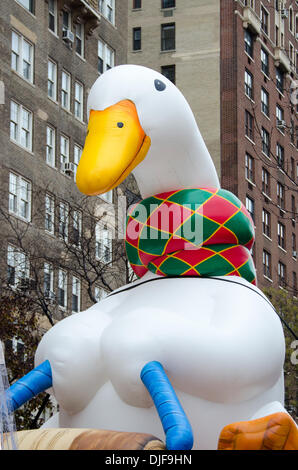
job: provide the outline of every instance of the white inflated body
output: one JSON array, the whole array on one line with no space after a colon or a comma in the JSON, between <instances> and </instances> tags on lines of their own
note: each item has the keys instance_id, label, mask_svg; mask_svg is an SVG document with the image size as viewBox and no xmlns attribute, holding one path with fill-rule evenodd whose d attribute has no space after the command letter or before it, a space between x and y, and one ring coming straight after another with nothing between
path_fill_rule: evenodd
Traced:
<instances>
[{"instance_id":1,"label":"white inflated body","mask_svg":"<svg viewBox=\"0 0 298 470\"><path fill-rule=\"evenodd\" d=\"M158 361L163 365L188 416L194 432L195 448L215 449L221 428L234 421L247 420L271 412L283 410L283 365L285 348L282 328L279 318L268 301L258 288L237 277L211 279L191 278L167 279L148 273L140 280L119 290L86 311L71 316L58 323L43 337L36 354L36 365L46 360L50 360L53 376L53 393L60 406L60 413L48 422L46 426L97 428L150 433L164 439L163 431L156 411L140 377L141 370L148 361ZM88 108L101 110L124 99L130 99L135 103L141 124L152 143L146 159L133 171L144 197L164 191L186 187L220 186L211 158L199 132L189 107L178 89L159 74L143 67L131 66L119 66L100 77L90 92ZM162 80L167 86L165 91L159 92L154 89L155 78Z\"/></svg>"}]
</instances>

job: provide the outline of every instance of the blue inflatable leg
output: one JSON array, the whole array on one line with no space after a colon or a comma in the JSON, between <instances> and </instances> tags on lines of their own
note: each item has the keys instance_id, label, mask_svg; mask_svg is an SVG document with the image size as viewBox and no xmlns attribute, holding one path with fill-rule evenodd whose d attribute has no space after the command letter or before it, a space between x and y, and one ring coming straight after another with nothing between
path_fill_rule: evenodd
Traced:
<instances>
[{"instance_id":1,"label":"blue inflatable leg","mask_svg":"<svg viewBox=\"0 0 298 470\"><path fill-rule=\"evenodd\" d=\"M192 449L193 443L193 435L191 426L185 413L167 376L162 366L159 362L153 361L145 365L141 372L141 379L149 392L151 396L160 417L166 437L166 448L169 450L188 450Z\"/></svg>"},{"instance_id":2,"label":"blue inflatable leg","mask_svg":"<svg viewBox=\"0 0 298 470\"><path fill-rule=\"evenodd\" d=\"M7 390L7 394L8 402L12 408L12 412L16 410L31 399L52 386L52 374L51 367L49 361L45 361L16 382Z\"/></svg>"}]
</instances>

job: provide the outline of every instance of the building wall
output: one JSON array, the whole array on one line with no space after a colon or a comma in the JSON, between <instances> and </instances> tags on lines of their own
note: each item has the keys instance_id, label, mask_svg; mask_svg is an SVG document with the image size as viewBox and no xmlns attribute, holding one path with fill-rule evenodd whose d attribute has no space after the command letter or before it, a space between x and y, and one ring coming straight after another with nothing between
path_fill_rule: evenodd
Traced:
<instances>
[{"instance_id":1,"label":"building wall","mask_svg":"<svg viewBox=\"0 0 298 470\"><path fill-rule=\"evenodd\" d=\"M220 97L220 22L220 15L219 2L215 0L176 0L176 7L172 11L173 16L165 16L167 10L162 10L160 0L143 0L141 9L133 10L133 0L129 0L128 11L128 62L135 64L147 66L161 72L161 66L176 64L176 84L190 104L205 142L216 166L218 172L220 172L220 110L218 105ZM172 23L176 24L176 50L169 52L161 51L161 24ZM132 30L136 27L142 27L142 50L135 53L132 49Z\"/></svg>"},{"instance_id":2,"label":"building wall","mask_svg":"<svg viewBox=\"0 0 298 470\"><path fill-rule=\"evenodd\" d=\"M2 125L0 130L1 200L2 207L8 207L8 172L13 171L31 182L33 191L32 198L32 214L45 209L40 195L46 188L55 197L56 203L60 202L81 201L81 196L74 183L74 178L65 175L59 168L59 139L61 134L70 138L70 162L74 161L74 145L78 144L83 147L86 134L87 120L86 110L87 98L90 88L98 76L98 38L115 51L115 65L127 62L127 1L116 0L115 25L112 24L97 11L93 15L86 10L82 17L85 23L85 53L83 59L75 52L75 42L71 48L62 39L62 11L65 7L75 17L81 2L57 1L58 17L57 35L48 29L48 2L44 0L36 0L34 14L29 12L15 0L3 0L0 5L0 81L2 88L3 101L0 105L0 117ZM10 139L10 103L12 99L31 111L33 116L33 144L32 151L25 150ZM24 36L34 47L34 72L33 83L28 82L11 68L11 47L12 30ZM56 130L56 168L51 168L46 162L46 128L48 124ZM58 71L57 92L57 101L53 101L47 97L48 57L56 62ZM71 109L67 111L61 107L61 70L66 70L71 76ZM84 104L83 121L78 120L74 115L74 88L76 80L84 85ZM41 213L39 223L36 218L28 232L40 229L41 243L49 244L49 251L55 251L55 246L58 242L56 236L50 236L44 233L44 213ZM87 34L92 20L100 19L99 26L94 29L91 35ZM86 308L91 302L82 291L82 300L81 309ZM90 0L89 4L96 10L98 3ZM6 251L8 239L1 240ZM28 224L18 221L22 225L27 230ZM68 294L71 298L71 284ZM54 282L57 288L57 275ZM73 33L76 25L72 23ZM103 201L98 197L99 205Z\"/></svg>"},{"instance_id":3,"label":"building wall","mask_svg":"<svg viewBox=\"0 0 298 470\"><path fill-rule=\"evenodd\" d=\"M262 30L254 36L253 47L253 59L244 51L244 2L237 2L221 2L221 81L222 87L221 98L222 120L221 136L222 154L222 185L236 194L244 203L247 196L254 201L256 236L254 255L260 287L277 287L281 285L278 275L278 262L283 263L286 268L286 287L290 294L297 294L294 282L295 272L297 277L297 258L294 254L292 244L292 234L297 234L297 209L292 210L292 195L295 199L295 207L297 207L297 134L292 143L290 132L291 120L297 125L297 107L290 102L290 84L297 79L296 58L293 58L293 62L288 71L284 70L284 78L285 82L284 93L280 93L276 85L276 67L280 64L275 60L276 48L275 26L279 26L279 31L284 33L284 53L286 58L289 54L289 40L297 47L295 24L292 34L289 28L289 19L281 19L281 13L275 10L275 2L255 1L254 6L250 11L258 21L261 5L265 6L269 14L269 24L268 35ZM254 76L254 94L253 99L248 98L244 89L244 80L245 68ZM245 135L245 109L254 116L254 137L250 140ZM254 159L254 177L252 182L248 181L245 175L245 156L248 152ZM262 191L262 167L270 173L271 186L270 198L265 197ZM262 151L261 130L263 126L270 135L270 159ZM284 111L284 118L287 128L282 133L276 126L276 107L277 103ZM262 216L263 208L270 213L271 224L271 233L269 237L263 234ZM261 87L269 93L269 114L268 118L261 110ZM279 210L277 198L277 182L285 187L285 209ZM271 276L264 276L263 262L263 249L271 254ZM261 48L267 51L269 56L269 72L266 77L261 68ZM276 157L276 143L283 145L285 158L284 168L279 167ZM278 221L285 226L285 248L279 247L277 231ZM286 1L286 8L292 7L295 12L295 1ZM294 163L294 175L292 175L291 158Z\"/></svg>"}]
</instances>

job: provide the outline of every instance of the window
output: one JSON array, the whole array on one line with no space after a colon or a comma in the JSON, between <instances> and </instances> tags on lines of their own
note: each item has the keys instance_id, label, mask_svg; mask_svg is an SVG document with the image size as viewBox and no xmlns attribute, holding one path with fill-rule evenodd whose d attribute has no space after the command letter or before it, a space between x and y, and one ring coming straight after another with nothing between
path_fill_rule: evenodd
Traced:
<instances>
[{"instance_id":1,"label":"window","mask_svg":"<svg viewBox=\"0 0 298 470\"><path fill-rule=\"evenodd\" d=\"M264 114L269 117L269 95L267 91L262 87L261 90L261 109Z\"/></svg>"},{"instance_id":2,"label":"window","mask_svg":"<svg viewBox=\"0 0 298 470\"><path fill-rule=\"evenodd\" d=\"M161 25L161 50L163 51L174 50L175 48L175 23L168 23L170 24L165 24Z\"/></svg>"},{"instance_id":3,"label":"window","mask_svg":"<svg viewBox=\"0 0 298 470\"><path fill-rule=\"evenodd\" d=\"M80 307L81 299L80 301L81 293L81 283L79 279L77 277L73 276L72 279L72 312L78 313L80 310L81 305Z\"/></svg>"},{"instance_id":4,"label":"window","mask_svg":"<svg viewBox=\"0 0 298 470\"><path fill-rule=\"evenodd\" d=\"M173 83L175 84L176 82L176 71L175 64L171 65L163 66L161 66L161 73Z\"/></svg>"},{"instance_id":5,"label":"window","mask_svg":"<svg viewBox=\"0 0 298 470\"><path fill-rule=\"evenodd\" d=\"M270 139L268 131L262 127L261 133L262 141L262 151L269 159L270 157Z\"/></svg>"},{"instance_id":6,"label":"window","mask_svg":"<svg viewBox=\"0 0 298 470\"><path fill-rule=\"evenodd\" d=\"M245 114L245 135L251 139L252 141L254 138L254 122L253 117L246 109Z\"/></svg>"},{"instance_id":7,"label":"window","mask_svg":"<svg viewBox=\"0 0 298 470\"><path fill-rule=\"evenodd\" d=\"M262 168L262 192L268 196L270 196L270 175L268 171L264 168Z\"/></svg>"},{"instance_id":8,"label":"window","mask_svg":"<svg viewBox=\"0 0 298 470\"><path fill-rule=\"evenodd\" d=\"M275 45L278 46L279 46L279 27L277 26L275 26Z\"/></svg>"},{"instance_id":9,"label":"window","mask_svg":"<svg viewBox=\"0 0 298 470\"><path fill-rule=\"evenodd\" d=\"M261 7L261 27L265 34L268 35L269 27L268 28L269 22L269 15L267 11L262 5Z\"/></svg>"},{"instance_id":10,"label":"window","mask_svg":"<svg viewBox=\"0 0 298 470\"><path fill-rule=\"evenodd\" d=\"M65 308L67 307L67 273L63 270L59 269L58 274L58 303L60 307Z\"/></svg>"},{"instance_id":11,"label":"window","mask_svg":"<svg viewBox=\"0 0 298 470\"><path fill-rule=\"evenodd\" d=\"M245 158L245 175L246 179L250 181L250 182L254 182L254 160L253 158L250 154L246 153Z\"/></svg>"},{"instance_id":12,"label":"window","mask_svg":"<svg viewBox=\"0 0 298 470\"><path fill-rule=\"evenodd\" d=\"M284 288L286 287L286 267L282 262L278 262L278 281L280 286Z\"/></svg>"},{"instance_id":13,"label":"window","mask_svg":"<svg viewBox=\"0 0 298 470\"><path fill-rule=\"evenodd\" d=\"M133 28L133 51L136 51L141 50L141 27L135 27L137 28Z\"/></svg>"},{"instance_id":14,"label":"window","mask_svg":"<svg viewBox=\"0 0 298 470\"><path fill-rule=\"evenodd\" d=\"M292 216L295 220L296 214L296 207L295 196L291 195L291 208Z\"/></svg>"},{"instance_id":15,"label":"window","mask_svg":"<svg viewBox=\"0 0 298 470\"><path fill-rule=\"evenodd\" d=\"M271 234L271 218L270 214L267 210L263 209L262 215L263 233L264 234L268 237L270 238Z\"/></svg>"},{"instance_id":16,"label":"window","mask_svg":"<svg viewBox=\"0 0 298 470\"><path fill-rule=\"evenodd\" d=\"M297 256L296 240L296 234L294 233L292 233L292 255L296 260Z\"/></svg>"},{"instance_id":17,"label":"window","mask_svg":"<svg viewBox=\"0 0 298 470\"><path fill-rule=\"evenodd\" d=\"M76 24L75 30L76 40L76 53L82 57L84 57L84 24Z\"/></svg>"},{"instance_id":18,"label":"window","mask_svg":"<svg viewBox=\"0 0 298 470\"><path fill-rule=\"evenodd\" d=\"M55 154L56 140L56 136L55 129L49 126L47 126L46 133L46 162L49 166L54 167L55 167Z\"/></svg>"},{"instance_id":19,"label":"window","mask_svg":"<svg viewBox=\"0 0 298 470\"><path fill-rule=\"evenodd\" d=\"M51 60L48 60L48 97L55 101L57 100L57 64Z\"/></svg>"},{"instance_id":20,"label":"window","mask_svg":"<svg viewBox=\"0 0 298 470\"><path fill-rule=\"evenodd\" d=\"M74 210L72 214L72 232L71 236L72 240L71 239L72 244L78 247L80 247L81 240L82 224L82 215L80 211Z\"/></svg>"},{"instance_id":21,"label":"window","mask_svg":"<svg viewBox=\"0 0 298 470\"><path fill-rule=\"evenodd\" d=\"M20 176L13 173L9 173L9 212L27 221L31 221L31 183Z\"/></svg>"},{"instance_id":22,"label":"window","mask_svg":"<svg viewBox=\"0 0 298 470\"><path fill-rule=\"evenodd\" d=\"M67 204L63 203L60 203L59 206L59 236L66 241L67 241L68 235L68 208Z\"/></svg>"},{"instance_id":23,"label":"window","mask_svg":"<svg viewBox=\"0 0 298 470\"><path fill-rule=\"evenodd\" d=\"M21 251L21 250L10 245L8 245L7 256L7 281L9 285L15 287L25 279L28 279L30 274L30 269L29 260L26 254Z\"/></svg>"},{"instance_id":24,"label":"window","mask_svg":"<svg viewBox=\"0 0 298 470\"><path fill-rule=\"evenodd\" d=\"M253 221L254 221L254 200L247 196L246 197L246 208L250 215Z\"/></svg>"},{"instance_id":25,"label":"window","mask_svg":"<svg viewBox=\"0 0 298 470\"><path fill-rule=\"evenodd\" d=\"M247 70L245 70L245 94L251 99L253 99L253 75Z\"/></svg>"},{"instance_id":26,"label":"window","mask_svg":"<svg viewBox=\"0 0 298 470\"><path fill-rule=\"evenodd\" d=\"M11 105L10 109L11 113L10 124L10 139L30 151L32 150L32 113L26 109L21 105L11 100Z\"/></svg>"},{"instance_id":27,"label":"window","mask_svg":"<svg viewBox=\"0 0 298 470\"><path fill-rule=\"evenodd\" d=\"M18 0L16 1L20 4L30 12L34 14L34 0Z\"/></svg>"},{"instance_id":28,"label":"window","mask_svg":"<svg viewBox=\"0 0 298 470\"><path fill-rule=\"evenodd\" d=\"M65 136L61 135L60 138L60 167L61 171L64 171L65 165L65 164L69 162L69 138Z\"/></svg>"},{"instance_id":29,"label":"window","mask_svg":"<svg viewBox=\"0 0 298 470\"><path fill-rule=\"evenodd\" d=\"M294 66L294 47L289 41L289 56L291 65Z\"/></svg>"},{"instance_id":30,"label":"window","mask_svg":"<svg viewBox=\"0 0 298 470\"><path fill-rule=\"evenodd\" d=\"M277 125L279 129L282 129L282 127L284 119L284 112L283 108L282 108L278 105L276 105L276 115Z\"/></svg>"},{"instance_id":31,"label":"window","mask_svg":"<svg viewBox=\"0 0 298 470\"><path fill-rule=\"evenodd\" d=\"M265 250L263 250L263 272L264 276L270 279L271 279L271 254Z\"/></svg>"},{"instance_id":32,"label":"window","mask_svg":"<svg viewBox=\"0 0 298 470\"><path fill-rule=\"evenodd\" d=\"M46 298L49 298L51 295L53 298L53 267L52 265L48 263L44 263L44 288L43 290Z\"/></svg>"},{"instance_id":33,"label":"window","mask_svg":"<svg viewBox=\"0 0 298 470\"><path fill-rule=\"evenodd\" d=\"M113 24L115 23L115 9L114 0L99 0L98 4L99 8L99 10L103 16L107 19Z\"/></svg>"},{"instance_id":34,"label":"window","mask_svg":"<svg viewBox=\"0 0 298 470\"><path fill-rule=\"evenodd\" d=\"M297 288L297 275L295 271L293 271L293 294L296 298L297 296L298 291Z\"/></svg>"},{"instance_id":35,"label":"window","mask_svg":"<svg viewBox=\"0 0 298 470\"><path fill-rule=\"evenodd\" d=\"M62 71L62 75L61 92L61 104L64 109L69 110L70 110L70 93L71 79L70 74L64 71Z\"/></svg>"},{"instance_id":36,"label":"window","mask_svg":"<svg viewBox=\"0 0 298 470\"><path fill-rule=\"evenodd\" d=\"M161 3L161 7L162 9L169 8L175 8L176 4L175 6L176 1L174 0L162 0Z\"/></svg>"},{"instance_id":37,"label":"window","mask_svg":"<svg viewBox=\"0 0 298 470\"><path fill-rule=\"evenodd\" d=\"M277 204L280 209L284 210L285 206L285 191L284 186L280 183L278 181L277 186Z\"/></svg>"},{"instance_id":38,"label":"window","mask_svg":"<svg viewBox=\"0 0 298 470\"><path fill-rule=\"evenodd\" d=\"M75 94L74 111L75 117L82 121L83 119L83 95L84 93L83 89L83 85L78 82L75 82Z\"/></svg>"},{"instance_id":39,"label":"window","mask_svg":"<svg viewBox=\"0 0 298 470\"><path fill-rule=\"evenodd\" d=\"M269 55L262 47L261 52L261 68L264 74L268 76L269 76Z\"/></svg>"},{"instance_id":40,"label":"window","mask_svg":"<svg viewBox=\"0 0 298 470\"><path fill-rule=\"evenodd\" d=\"M276 68L276 86L278 90L282 93L284 92L284 75L283 71L280 70L282 69Z\"/></svg>"},{"instance_id":41,"label":"window","mask_svg":"<svg viewBox=\"0 0 298 470\"><path fill-rule=\"evenodd\" d=\"M253 37L251 33L246 29L245 28L244 36L245 46L245 50L248 55L252 58L253 58Z\"/></svg>"},{"instance_id":42,"label":"window","mask_svg":"<svg viewBox=\"0 0 298 470\"><path fill-rule=\"evenodd\" d=\"M33 75L34 53L34 46L29 42L21 35L12 30L12 41L11 64L11 68L15 71L25 79L33 83Z\"/></svg>"},{"instance_id":43,"label":"window","mask_svg":"<svg viewBox=\"0 0 298 470\"><path fill-rule=\"evenodd\" d=\"M133 9L141 9L142 7L142 1L140 0L133 0Z\"/></svg>"},{"instance_id":44,"label":"window","mask_svg":"<svg viewBox=\"0 0 298 470\"><path fill-rule=\"evenodd\" d=\"M64 10L62 13L62 31L65 31L70 30L71 32L71 14L67 11Z\"/></svg>"},{"instance_id":45,"label":"window","mask_svg":"<svg viewBox=\"0 0 298 470\"><path fill-rule=\"evenodd\" d=\"M57 34L57 1L55 0L48 0L49 21L49 25L48 26L50 31L51 31L56 34Z\"/></svg>"},{"instance_id":46,"label":"window","mask_svg":"<svg viewBox=\"0 0 298 470\"><path fill-rule=\"evenodd\" d=\"M51 196L47 194L45 197L45 230L50 233L54 235L54 227L55 207L54 198Z\"/></svg>"},{"instance_id":47,"label":"window","mask_svg":"<svg viewBox=\"0 0 298 470\"><path fill-rule=\"evenodd\" d=\"M98 40L98 71L100 74L114 67L114 56L115 56L114 52L108 45L104 43L100 40Z\"/></svg>"},{"instance_id":48,"label":"window","mask_svg":"<svg viewBox=\"0 0 298 470\"><path fill-rule=\"evenodd\" d=\"M77 144L74 144L74 164L76 165L76 169L78 165L80 160L81 155L83 150L82 147Z\"/></svg>"},{"instance_id":49,"label":"window","mask_svg":"<svg viewBox=\"0 0 298 470\"><path fill-rule=\"evenodd\" d=\"M97 224L96 229L96 258L100 260L105 263L108 263L112 261L112 239L110 231L106 227L101 225L102 224Z\"/></svg>"},{"instance_id":50,"label":"window","mask_svg":"<svg viewBox=\"0 0 298 470\"><path fill-rule=\"evenodd\" d=\"M285 249L285 227L282 223L278 222L277 233L278 231L278 244L281 248Z\"/></svg>"},{"instance_id":51,"label":"window","mask_svg":"<svg viewBox=\"0 0 298 470\"><path fill-rule=\"evenodd\" d=\"M284 147L277 143L276 146L276 156L277 162L279 167L283 169L284 167Z\"/></svg>"},{"instance_id":52,"label":"window","mask_svg":"<svg viewBox=\"0 0 298 470\"><path fill-rule=\"evenodd\" d=\"M108 294L103 288L99 287L95 287L95 296L96 302L100 302L99 301L104 299Z\"/></svg>"}]
</instances>

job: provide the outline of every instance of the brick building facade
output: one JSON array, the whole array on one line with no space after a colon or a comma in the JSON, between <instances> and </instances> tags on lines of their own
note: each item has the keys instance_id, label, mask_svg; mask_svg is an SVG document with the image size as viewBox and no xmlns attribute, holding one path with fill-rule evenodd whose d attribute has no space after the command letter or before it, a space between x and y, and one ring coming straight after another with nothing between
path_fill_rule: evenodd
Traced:
<instances>
[{"instance_id":1,"label":"brick building facade","mask_svg":"<svg viewBox=\"0 0 298 470\"><path fill-rule=\"evenodd\" d=\"M264 287L283 287L292 295L297 295L297 183L298 179L297 132L297 105L294 90L297 85L297 38L298 28L297 1L255 1L221 2L221 180L224 187L234 192L246 205L253 217L256 228L256 241L253 252L257 270L259 286Z\"/></svg>"},{"instance_id":2,"label":"brick building facade","mask_svg":"<svg viewBox=\"0 0 298 470\"><path fill-rule=\"evenodd\" d=\"M1 191L1 285L9 284L14 289L24 286L31 295L36 295L36 289L46 291L49 310L56 319L86 308L92 303L87 293L88 288L96 299L104 294L106 287L99 278L97 284L87 285L84 278L71 272L72 254L68 249L68 269L59 267L59 256L66 252L63 244L67 237L74 241L69 246L80 243L80 237L91 228L82 205L83 200L74 183L76 168L85 140L87 121L86 104L90 88L100 73L117 64L127 63L127 2L122 0L105 0L100 2L93 0L4 0L0 4L1 65L0 69L1 127L0 139ZM113 245L106 235L108 229L104 226L98 237L93 232L94 259L99 258L99 250L111 263ZM39 245L46 257L41 262L40 269L37 274L25 247L30 245L30 256ZM100 198L91 198L94 212L97 216L107 202L112 202L112 193ZM114 287L126 281L118 273L109 284Z\"/></svg>"}]
</instances>

